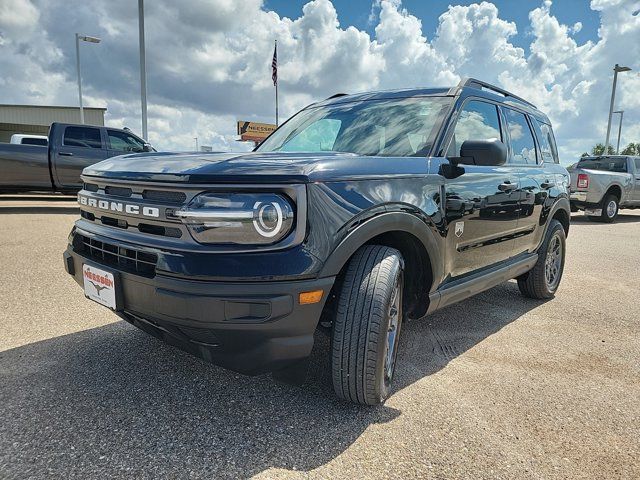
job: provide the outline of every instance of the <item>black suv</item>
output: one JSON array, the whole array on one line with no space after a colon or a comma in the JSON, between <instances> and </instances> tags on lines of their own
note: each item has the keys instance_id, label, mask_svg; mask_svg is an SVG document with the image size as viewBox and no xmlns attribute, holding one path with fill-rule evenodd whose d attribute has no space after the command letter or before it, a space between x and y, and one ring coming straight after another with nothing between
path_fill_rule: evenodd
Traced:
<instances>
[{"instance_id":1,"label":"black suv","mask_svg":"<svg viewBox=\"0 0 640 480\"><path fill-rule=\"evenodd\" d=\"M318 326L330 327L333 384L339 397L363 404L377 404L389 396L403 319L417 318L516 277L522 294L535 298L553 297L562 276L570 217L568 173L559 163L549 119L529 102L481 81L468 78L455 87L337 95L307 107L283 124L252 153L132 154L108 159L83 170L84 186L78 197L82 215L72 230L64 257L66 269L84 289L86 296L110 308L137 327L206 360L245 374L273 372L276 378L292 380L304 372Z\"/></svg>"}]
</instances>

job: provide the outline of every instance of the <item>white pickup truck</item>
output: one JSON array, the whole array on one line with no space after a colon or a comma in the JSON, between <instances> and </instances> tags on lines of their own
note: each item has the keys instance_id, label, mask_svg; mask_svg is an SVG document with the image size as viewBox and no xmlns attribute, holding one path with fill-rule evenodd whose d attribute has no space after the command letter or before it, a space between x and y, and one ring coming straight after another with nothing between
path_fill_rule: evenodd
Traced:
<instances>
[{"instance_id":1,"label":"white pickup truck","mask_svg":"<svg viewBox=\"0 0 640 480\"><path fill-rule=\"evenodd\" d=\"M583 210L590 220L612 223L615 220L620 209L632 208L630 209L640 208L640 157L619 155L607 155L609 156L584 157L576 164L568 169L571 176L570 199L572 211Z\"/></svg>"}]
</instances>

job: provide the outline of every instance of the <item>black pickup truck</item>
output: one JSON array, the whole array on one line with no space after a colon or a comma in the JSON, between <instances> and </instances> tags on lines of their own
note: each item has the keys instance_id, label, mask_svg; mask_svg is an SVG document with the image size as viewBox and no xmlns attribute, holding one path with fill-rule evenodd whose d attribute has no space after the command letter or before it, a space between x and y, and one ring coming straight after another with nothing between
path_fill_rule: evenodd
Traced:
<instances>
[{"instance_id":1,"label":"black pickup truck","mask_svg":"<svg viewBox=\"0 0 640 480\"><path fill-rule=\"evenodd\" d=\"M471 78L452 88L421 89L334 96L304 109L281 126L252 153L158 155L152 158L134 154L113 158L85 169L79 200L81 215L70 234L63 265L90 298L112 309L124 319L143 330L208 361L247 374L272 372L276 378L292 380L304 372L317 328L330 328L333 383L338 396L364 405L382 402L390 393L403 319L417 318L516 277L522 294L535 298L552 298L561 280L570 215L568 172L560 166L549 119L531 104L503 90Z\"/></svg>"},{"instance_id":2,"label":"black pickup truck","mask_svg":"<svg viewBox=\"0 0 640 480\"><path fill-rule=\"evenodd\" d=\"M125 153L154 151L150 145L129 131L106 127L53 123L48 134L48 145L25 145L0 143L0 192L43 191L73 192L79 190L82 185L80 174L84 168L107 158Z\"/></svg>"}]
</instances>

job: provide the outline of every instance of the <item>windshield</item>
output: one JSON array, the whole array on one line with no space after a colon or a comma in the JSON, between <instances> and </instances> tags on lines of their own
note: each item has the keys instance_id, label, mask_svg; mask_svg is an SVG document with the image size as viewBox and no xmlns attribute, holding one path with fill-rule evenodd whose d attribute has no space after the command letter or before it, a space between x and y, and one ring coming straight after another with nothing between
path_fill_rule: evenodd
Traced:
<instances>
[{"instance_id":1,"label":"windshield","mask_svg":"<svg viewBox=\"0 0 640 480\"><path fill-rule=\"evenodd\" d=\"M600 157L602 158L580 160L576 168L615 172L627 172L627 162L626 158L614 158Z\"/></svg>"},{"instance_id":2,"label":"windshield","mask_svg":"<svg viewBox=\"0 0 640 480\"><path fill-rule=\"evenodd\" d=\"M371 100L307 108L296 115L278 129L258 147L257 151L264 152L278 151L295 152L346 152L369 156L428 156L446 109L451 104L451 97L414 97L402 99Z\"/></svg>"}]
</instances>

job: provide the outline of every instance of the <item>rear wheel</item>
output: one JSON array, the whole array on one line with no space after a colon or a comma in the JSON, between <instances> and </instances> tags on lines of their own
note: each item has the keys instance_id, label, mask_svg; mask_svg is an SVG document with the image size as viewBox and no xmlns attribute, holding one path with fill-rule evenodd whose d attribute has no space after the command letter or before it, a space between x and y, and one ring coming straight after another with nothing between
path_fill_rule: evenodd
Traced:
<instances>
[{"instance_id":1,"label":"rear wheel","mask_svg":"<svg viewBox=\"0 0 640 480\"><path fill-rule=\"evenodd\" d=\"M366 245L356 252L348 265L338 302L332 333L332 374L334 389L339 397L359 404L372 405L382 403L390 394L396 363L399 339L403 316L402 306L403 284L403 260L399 251L390 247L375 245Z\"/></svg>"},{"instance_id":2,"label":"rear wheel","mask_svg":"<svg viewBox=\"0 0 640 480\"><path fill-rule=\"evenodd\" d=\"M612 194L607 194L603 200L602 207L602 211L600 216L589 216L589 219L593 221L598 221L608 223L613 223L617 217L619 210L619 202L618 197Z\"/></svg>"},{"instance_id":3,"label":"rear wheel","mask_svg":"<svg viewBox=\"0 0 640 480\"><path fill-rule=\"evenodd\" d=\"M538 260L531 270L517 279L519 288L522 294L528 297L538 299L545 299L552 298L555 294L562 278L565 256L565 250L566 238L564 229L558 220L551 220L545 239L538 253Z\"/></svg>"}]
</instances>

